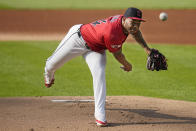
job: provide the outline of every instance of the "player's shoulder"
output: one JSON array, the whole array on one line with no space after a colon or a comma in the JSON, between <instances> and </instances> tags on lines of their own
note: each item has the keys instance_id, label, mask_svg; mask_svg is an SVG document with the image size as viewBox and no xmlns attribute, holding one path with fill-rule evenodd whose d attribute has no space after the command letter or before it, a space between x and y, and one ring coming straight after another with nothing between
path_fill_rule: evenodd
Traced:
<instances>
[{"instance_id":1,"label":"player's shoulder","mask_svg":"<svg viewBox=\"0 0 196 131\"><path fill-rule=\"evenodd\" d=\"M123 15L113 15L115 16L111 16L107 19L111 22L117 22L117 21L122 19Z\"/></svg>"},{"instance_id":2,"label":"player's shoulder","mask_svg":"<svg viewBox=\"0 0 196 131\"><path fill-rule=\"evenodd\" d=\"M114 15L116 16L111 16L107 21L108 25L109 25L111 30L113 31L116 30L120 27L121 27L122 21L122 17L124 16L120 15Z\"/></svg>"},{"instance_id":3,"label":"player's shoulder","mask_svg":"<svg viewBox=\"0 0 196 131\"><path fill-rule=\"evenodd\" d=\"M121 30L122 26L121 27L122 23L122 19L123 15L116 15L112 17L111 17L110 21L108 23L110 24L112 32L116 32L117 31L118 33L118 30Z\"/></svg>"}]
</instances>

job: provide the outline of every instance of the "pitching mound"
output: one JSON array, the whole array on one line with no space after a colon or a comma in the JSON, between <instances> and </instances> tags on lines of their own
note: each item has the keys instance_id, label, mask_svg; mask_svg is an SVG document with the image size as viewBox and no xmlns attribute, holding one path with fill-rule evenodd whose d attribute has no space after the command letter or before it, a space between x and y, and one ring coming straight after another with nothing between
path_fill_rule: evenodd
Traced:
<instances>
[{"instance_id":1,"label":"pitching mound","mask_svg":"<svg viewBox=\"0 0 196 131\"><path fill-rule=\"evenodd\" d=\"M153 131L151 130L160 131L194 131L196 128L196 102L189 102L169 100L157 99L145 97L131 96L113 96L111 97L107 97L106 112L107 119L110 124L109 127L100 128L95 125L94 112L94 106L93 97L42 97L4 98L0 98L0 130L3 131L74 131L78 130L83 131L91 131L104 130L111 131L129 131L127 130L136 131ZM50 100L73 100L75 101L61 102L54 102ZM78 100L91 100L90 102L82 101Z\"/></svg>"}]
</instances>

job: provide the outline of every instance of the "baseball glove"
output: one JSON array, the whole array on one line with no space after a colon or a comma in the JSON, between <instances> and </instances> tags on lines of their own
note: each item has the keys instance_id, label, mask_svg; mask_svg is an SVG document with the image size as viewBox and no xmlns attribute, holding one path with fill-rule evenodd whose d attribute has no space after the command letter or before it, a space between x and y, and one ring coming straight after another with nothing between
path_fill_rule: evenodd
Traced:
<instances>
[{"instance_id":1,"label":"baseball glove","mask_svg":"<svg viewBox=\"0 0 196 131\"><path fill-rule=\"evenodd\" d=\"M167 64L167 60L164 55L157 50L156 49L152 49L150 54L149 55L147 59L147 69L152 71L157 70L155 71L163 70L167 70L168 65Z\"/></svg>"}]
</instances>

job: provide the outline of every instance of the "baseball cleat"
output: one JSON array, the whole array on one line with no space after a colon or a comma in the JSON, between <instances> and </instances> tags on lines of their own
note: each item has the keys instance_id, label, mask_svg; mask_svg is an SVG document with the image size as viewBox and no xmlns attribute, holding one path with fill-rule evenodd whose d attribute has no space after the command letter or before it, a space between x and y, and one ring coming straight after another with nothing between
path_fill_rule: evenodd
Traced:
<instances>
[{"instance_id":1,"label":"baseball cleat","mask_svg":"<svg viewBox=\"0 0 196 131\"><path fill-rule=\"evenodd\" d=\"M98 127L104 127L108 126L108 125L107 121L103 122L103 121L96 120L96 123Z\"/></svg>"},{"instance_id":2,"label":"baseball cleat","mask_svg":"<svg viewBox=\"0 0 196 131\"><path fill-rule=\"evenodd\" d=\"M50 73L46 71L46 70L45 68L44 78L45 82L45 86L48 88L49 88L53 85L51 84L54 84L54 79L55 81L54 77L54 73Z\"/></svg>"},{"instance_id":3,"label":"baseball cleat","mask_svg":"<svg viewBox=\"0 0 196 131\"><path fill-rule=\"evenodd\" d=\"M50 83L47 83L45 78L45 85L48 89L49 88L53 85L51 84L54 84L54 80L56 79L53 78Z\"/></svg>"}]
</instances>

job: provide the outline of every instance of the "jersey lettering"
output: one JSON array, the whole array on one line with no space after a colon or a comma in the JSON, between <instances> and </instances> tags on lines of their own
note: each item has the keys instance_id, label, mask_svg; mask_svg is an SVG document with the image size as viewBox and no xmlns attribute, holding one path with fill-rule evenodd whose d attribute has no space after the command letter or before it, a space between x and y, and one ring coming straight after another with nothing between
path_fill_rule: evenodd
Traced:
<instances>
[{"instance_id":1,"label":"jersey lettering","mask_svg":"<svg viewBox=\"0 0 196 131\"><path fill-rule=\"evenodd\" d=\"M110 46L115 49L116 48L120 48L122 45L121 45L114 44Z\"/></svg>"},{"instance_id":2,"label":"jersey lettering","mask_svg":"<svg viewBox=\"0 0 196 131\"><path fill-rule=\"evenodd\" d=\"M119 15L115 16L110 20L110 22L114 22L121 16Z\"/></svg>"},{"instance_id":3,"label":"jersey lettering","mask_svg":"<svg viewBox=\"0 0 196 131\"><path fill-rule=\"evenodd\" d=\"M106 23L106 20L100 20L93 22L92 25L95 26L98 24L105 23Z\"/></svg>"}]
</instances>

